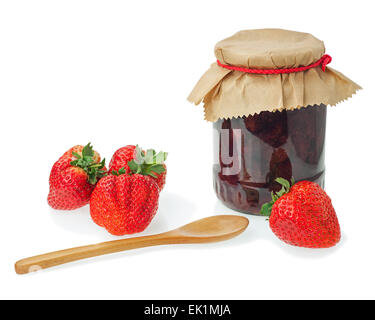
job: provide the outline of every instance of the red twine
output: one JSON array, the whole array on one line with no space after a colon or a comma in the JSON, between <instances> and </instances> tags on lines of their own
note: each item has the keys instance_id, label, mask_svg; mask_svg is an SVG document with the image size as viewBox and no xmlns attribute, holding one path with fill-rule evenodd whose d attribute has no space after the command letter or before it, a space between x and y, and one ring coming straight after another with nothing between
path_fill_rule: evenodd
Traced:
<instances>
[{"instance_id":1,"label":"red twine","mask_svg":"<svg viewBox=\"0 0 375 320\"><path fill-rule=\"evenodd\" d=\"M217 64L221 67L231 70L233 70L247 73L258 74L279 74L292 73L305 71L309 69L321 66L322 70L325 71L326 69L326 65L330 63L332 61L332 57L326 54L321 57L318 61L307 66L300 67L296 68L274 69L252 69L240 67L226 65L221 63L218 59Z\"/></svg>"}]
</instances>

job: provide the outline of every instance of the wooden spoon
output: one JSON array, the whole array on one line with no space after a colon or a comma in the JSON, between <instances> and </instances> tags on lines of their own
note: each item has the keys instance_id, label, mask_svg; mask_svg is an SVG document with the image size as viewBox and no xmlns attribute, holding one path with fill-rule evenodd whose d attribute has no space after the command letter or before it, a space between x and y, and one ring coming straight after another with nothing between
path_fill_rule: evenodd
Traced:
<instances>
[{"instance_id":1,"label":"wooden spoon","mask_svg":"<svg viewBox=\"0 0 375 320\"><path fill-rule=\"evenodd\" d=\"M78 247L49 253L20 260L15 264L15 270L17 274L23 274L82 259L112 253L144 247L160 245L173 244L203 243L223 241L235 237L244 231L247 227L249 223L248 219L244 217L232 215L219 215L201 219L171 231L159 234L148 236L137 237L111 241L97 244Z\"/></svg>"}]
</instances>

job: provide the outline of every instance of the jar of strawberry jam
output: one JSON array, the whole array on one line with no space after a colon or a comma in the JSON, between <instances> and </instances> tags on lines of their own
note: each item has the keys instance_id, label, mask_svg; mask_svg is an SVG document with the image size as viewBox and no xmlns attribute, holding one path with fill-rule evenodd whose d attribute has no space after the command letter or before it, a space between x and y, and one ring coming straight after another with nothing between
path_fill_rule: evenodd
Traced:
<instances>
[{"instance_id":1,"label":"jar of strawberry jam","mask_svg":"<svg viewBox=\"0 0 375 320\"><path fill-rule=\"evenodd\" d=\"M213 169L214 183L214 188L219 199L223 201L228 207L247 213L258 213L263 203L270 201L270 191L278 192L282 186L274 181L278 176L290 181L292 177L297 180L308 180L313 181L324 187L324 149L326 118L326 105L317 105L296 110L287 110L272 112L267 111L251 116L220 120L214 122L215 136L214 152L215 160Z\"/></svg>"},{"instance_id":2,"label":"jar of strawberry jam","mask_svg":"<svg viewBox=\"0 0 375 320\"><path fill-rule=\"evenodd\" d=\"M203 76L193 90L188 99L198 105L203 99L206 120L213 122L214 132L214 163L213 168L214 188L219 199L227 206L235 210L246 213L259 214L262 204L271 201L271 191L277 192L282 187L274 180L279 177L292 181L311 180L324 187L324 160L327 105L333 105L353 95L360 87L342 74L325 66L331 62L331 57L325 54L324 43L309 34L278 29L262 29L242 31L218 43L214 49L217 60Z\"/></svg>"}]
</instances>

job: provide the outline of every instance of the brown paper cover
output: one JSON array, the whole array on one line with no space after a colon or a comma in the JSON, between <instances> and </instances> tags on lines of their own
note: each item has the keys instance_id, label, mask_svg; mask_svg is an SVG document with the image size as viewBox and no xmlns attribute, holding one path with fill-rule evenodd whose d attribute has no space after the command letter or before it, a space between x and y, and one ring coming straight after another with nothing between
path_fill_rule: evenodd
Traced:
<instances>
[{"instance_id":1,"label":"brown paper cover","mask_svg":"<svg viewBox=\"0 0 375 320\"><path fill-rule=\"evenodd\" d=\"M334 105L352 96L361 87L346 77L341 73L328 66L324 72L319 66L306 71L286 74L265 75L253 74L229 70L221 67L214 63L198 82L189 96L188 100L198 105L203 99L206 120L214 122L220 119L252 115L263 111L290 110L310 105ZM216 58L223 64L255 69L270 69L293 68L310 65L320 59L325 54L325 47L323 42L309 34L279 29L258 29L241 31L230 37L219 42L215 47Z\"/></svg>"}]
</instances>

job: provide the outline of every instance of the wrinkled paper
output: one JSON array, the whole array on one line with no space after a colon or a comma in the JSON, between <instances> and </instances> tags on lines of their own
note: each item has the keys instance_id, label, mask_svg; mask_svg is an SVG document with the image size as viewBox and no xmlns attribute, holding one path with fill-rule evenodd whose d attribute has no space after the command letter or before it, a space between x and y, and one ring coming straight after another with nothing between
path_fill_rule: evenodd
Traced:
<instances>
[{"instance_id":1,"label":"wrinkled paper","mask_svg":"<svg viewBox=\"0 0 375 320\"><path fill-rule=\"evenodd\" d=\"M311 105L334 105L352 96L361 87L339 72L328 66L324 72L320 66L305 71L287 74L269 75L261 75L229 70L221 67L214 63L198 82L187 99L197 105L204 101L205 119L212 122L222 119L252 115L263 111L290 110ZM215 56L223 64L248 68L269 69L291 68L310 65L320 59L325 53L324 43L310 34L279 29L242 30L231 37L219 42L215 47Z\"/></svg>"}]
</instances>

